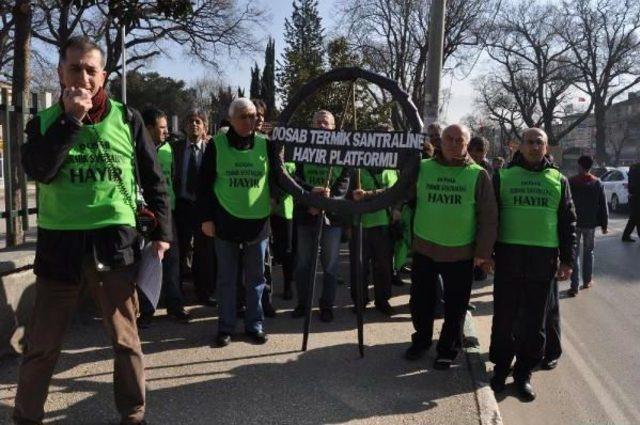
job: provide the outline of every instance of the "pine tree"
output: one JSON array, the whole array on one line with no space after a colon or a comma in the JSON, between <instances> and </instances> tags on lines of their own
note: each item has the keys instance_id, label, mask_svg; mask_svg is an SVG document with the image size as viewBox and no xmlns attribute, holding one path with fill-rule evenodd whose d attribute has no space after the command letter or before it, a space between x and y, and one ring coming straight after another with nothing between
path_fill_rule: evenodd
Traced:
<instances>
[{"instance_id":1,"label":"pine tree","mask_svg":"<svg viewBox=\"0 0 640 425\"><path fill-rule=\"evenodd\" d=\"M278 63L279 67L277 77L280 94L286 105L304 83L324 72L324 63L323 30L318 10L318 0L294 0L291 19L285 19L285 41L287 45L282 55L282 61ZM297 109L296 114L291 122L299 125L308 125L314 111L322 107L322 96L316 96L309 99Z\"/></svg>"},{"instance_id":2,"label":"pine tree","mask_svg":"<svg viewBox=\"0 0 640 425\"><path fill-rule=\"evenodd\" d=\"M250 99L261 98L261 81L260 70L257 63L255 63L255 67L251 67Z\"/></svg>"},{"instance_id":3,"label":"pine tree","mask_svg":"<svg viewBox=\"0 0 640 425\"><path fill-rule=\"evenodd\" d=\"M265 63L262 75L261 84L261 89L260 98L266 103L268 116L264 119L268 121L274 121L277 115L275 100L276 91L275 82L275 39L269 38L265 52Z\"/></svg>"},{"instance_id":4,"label":"pine tree","mask_svg":"<svg viewBox=\"0 0 640 425\"><path fill-rule=\"evenodd\" d=\"M237 96L238 98L242 98L245 97L245 89L242 88L238 86L237 89Z\"/></svg>"}]
</instances>

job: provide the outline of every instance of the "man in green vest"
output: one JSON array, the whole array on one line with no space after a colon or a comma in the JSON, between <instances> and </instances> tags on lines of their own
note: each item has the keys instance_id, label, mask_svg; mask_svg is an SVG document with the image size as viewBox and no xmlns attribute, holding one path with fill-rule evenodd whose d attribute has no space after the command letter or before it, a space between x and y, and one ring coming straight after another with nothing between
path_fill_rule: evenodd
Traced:
<instances>
[{"instance_id":1,"label":"man in green vest","mask_svg":"<svg viewBox=\"0 0 640 425\"><path fill-rule=\"evenodd\" d=\"M548 145L547 134L540 129L532 128L523 132L523 141L508 167L500 170L494 175L494 187L500 212L499 235L495 250L494 309L490 351L490 359L495 365L491 386L495 392L503 392L514 356L516 361L513 371L514 381L522 401L532 401L536 396L530 382L532 370L543 360L545 348L545 322L553 287L554 279L565 280L570 277L574 261L576 216L568 181L546 156Z\"/></svg>"},{"instance_id":2,"label":"man in green vest","mask_svg":"<svg viewBox=\"0 0 640 425\"><path fill-rule=\"evenodd\" d=\"M405 353L407 360L421 359L432 343L435 306L439 274L442 278L444 289L444 322L436 349L435 369L448 369L455 359L461 346L463 325L470 296L474 266L481 267L487 271L491 269L491 258L497 231L497 209L491 181L487 172L473 161L466 150L470 140L469 129L460 125L451 125L443 131L441 149L436 151L434 158L422 160L415 191L414 250L410 299L410 309L415 332L412 336L412 343Z\"/></svg>"},{"instance_id":3,"label":"man in green vest","mask_svg":"<svg viewBox=\"0 0 640 425\"><path fill-rule=\"evenodd\" d=\"M296 285L298 303L292 314L295 319L305 315L308 292L310 285L311 262L314 255L318 255L314 237L318 229L318 221L322 211L300 204L294 204L294 222L296 222L296 268L294 273ZM324 322L330 322L334 320L333 310L337 285L340 247L344 218L327 212L324 216L320 241L320 258L323 271L323 283L319 302L320 310L320 320ZM341 167L328 167L323 165L307 164L296 164L296 177L300 185L307 190L312 191L327 197L340 198L346 195L349 185L349 169ZM314 114L312 127L327 130L335 130L335 120L333 114L325 110L320 110Z\"/></svg>"},{"instance_id":4,"label":"man in green vest","mask_svg":"<svg viewBox=\"0 0 640 425\"><path fill-rule=\"evenodd\" d=\"M154 143L167 187L171 211L175 212L175 193L173 187L173 181L174 165L172 149L170 145L166 140L169 134L166 113L156 108L150 108L142 112L142 116L146 129ZM162 262L163 266L162 281L162 292L168 315L180 322L187 324L190 320L190 315L185 311L183 297L180 287L179 255L176 230L175 224L173 230L173 238L171 242L171 248L166 252ZM139 328L149 327L153 316L156 311L142 291L138 291L141 315L138 319ZM174 213L171 218L175 218Z\"/></svg>"},{"instance_id":5,"label":"man in green vest","mask_svg":"<svg viewBox=\"0 0 640 425\"><path fill-rule=\"evenodd\" d=\"M215 343L222 348L230 343L236 327L236 298L238 265L241 260L246 290L245 334L253 343L260 344L267 343L267 335L263 330L264 314L261 300L265 285L265 258L268 239L268 226L271 204L271 194L270 183L276 181L270 177L274 169L272 165L274 156L266 137L254 131L256 119L256 107L248 98L237 98L231 104L229 108L230 129L225 133L220 132L206 148L202 160L197 197L197 207L199 212L202 232L209 237L214 237L215 251L218 265L217 274L219 313L218 331Z\"/></svg>"},{"instance_id":6,"label":"man in green vest","mask_svg":"<svg viewBox=\"0 0 640 425\"><path fill-rule=\"evenodd\" d=\"M50 380L61 348L62 340L84 285L89 285L101 312L114 352L114 388L116 405L123 424L145 424L145 386L143 357L136 325L138 302L135 289L139 246L136 225L136 166L145 200L157 219L158 225L151 235L155 252L161 260L171 241L171 217L165 181L151 140L138 113L109 98L103 88L106 76L103 51L95 42L83 37L72 37L62 46L58 69L62 91L61 100L53 106L40 112L27 126L28 139L22 150L23 165L27 173L39 183L38 235L34 272L36 276L36 298L27 333L27 348L20 368L13 420L20 424L41 424Z\"/></svg>"},{"instance_id":7,"label":"man in green vest","mask_svg":"<svg viewBox=\"0 0 640 425\"><path fill-rule=\"evenodd\" d=\"M375 308L385 315L390 316L394 313L389 301L391 297L391 288L393 273L393 249L390 231L391 218L392 213L388 208L371 213L363 214L361 218L363 235L363 281L367 286L370 266L373 272L372 279L374 286L374 300ZM383 191L391 187L397 182L398 176L396 170L374 170L360 169L359 173L360 187L353 190L352 196L355 201L359 201L378 192ZM351 238L351 296L355 304L356 294L356 272L357 262L355 256L355 238ZM363 303L365 307L369 299L365 289Z\"/></svg>"}]
</instances>

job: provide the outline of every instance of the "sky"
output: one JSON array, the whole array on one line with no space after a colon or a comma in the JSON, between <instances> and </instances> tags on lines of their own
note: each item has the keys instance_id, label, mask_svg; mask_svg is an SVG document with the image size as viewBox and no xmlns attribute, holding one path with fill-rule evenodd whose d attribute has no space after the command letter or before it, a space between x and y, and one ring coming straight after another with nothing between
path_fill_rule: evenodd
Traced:
<instances>
[{"instance_id":1,"label":"sky","mask_svg":"<svg viewBox=\"0 0 640 425\"><path fill-rule=\"evenodd\" d=\"M483 64L481 60L467 78L463 80L449 77L444 78L442 82L442 89L451 89L451 95L441 120L449 123L458 121L463 117L473 112L473 102L475 95L472 85L474 78L478 76ZM269 35L275 39L276 61L280 59L285 44L284 39L284 26L285 18L290 18L292 11L292 0L273 0L269 2L262 0L262 6L266 5L270 10L270 18L262 28L258 28L257 37L262 37L265 41ZM177 53L171 59L163 58L155 61L149 69L164 75L190 82L204 76L210 76L211 70L197 62L190 62L189 58ZM262 70L264 63L264 47L258 54L245 58L225 58L221 61L224 74L219 76L225 81L229 82L233 87L238 86L245 88L248 94L250 82L250 69L256 61ZM339 5L337 0L319 0L319 11L325 31L325 36L335 33L337 15L336 11Z\"/></svg>"}]
</instances>

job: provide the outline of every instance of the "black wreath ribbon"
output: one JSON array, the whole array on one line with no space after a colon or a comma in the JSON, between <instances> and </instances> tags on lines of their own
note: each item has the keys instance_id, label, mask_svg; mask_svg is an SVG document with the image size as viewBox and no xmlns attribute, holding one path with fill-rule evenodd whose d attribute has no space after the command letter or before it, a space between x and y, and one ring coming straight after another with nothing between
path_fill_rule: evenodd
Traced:
<instances>
[{"instance_id":1,"label":"black wreath ribbon","mask_svg":"<svg viewBox=\"0 0 640 425\"><path fill-rule=\"evenodd\" d=\"M279 153L275 161L276 172L280 188L293 196L294 200L308 206L322 209L341 215L369 213L387 208L406 198L411 185L416 182L420 161L420 152L416 151L413 155L408 156L401 166L398 181L390 188L357 202L349 199L343 199L325 198L312 193L301 187L288 173L284 165L284 143L276 142L275 150ZM325 85L334 82L362 79L374 84L386 90L391 94L393 99L399 103L413 131L422 132L423 124L418 111L407 92L401 89L397 82L386 77L355 67L334 69L311 80L302 86L280 115L278 126L286 126L297 108L309 97Z\"/></svg>"}]
</instances>

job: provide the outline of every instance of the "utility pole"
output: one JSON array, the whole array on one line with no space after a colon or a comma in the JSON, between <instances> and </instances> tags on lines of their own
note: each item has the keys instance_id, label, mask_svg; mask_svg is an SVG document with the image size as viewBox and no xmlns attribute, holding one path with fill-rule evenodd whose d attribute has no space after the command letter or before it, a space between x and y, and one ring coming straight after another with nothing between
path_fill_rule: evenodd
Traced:
<instances>
[{"instance_id":1,"label":"utility pole","mask_svg":"<svg viewBox=\"0 0 640 425\"><path fill-rule=\"evenodd\" d=\"M126 88L127 84L127 78L126 76L127 72L126 44L125 39L126 35L126 31L124 22L122 22L121 32L122 44L122 80L121 78L122 84L122 103L126 104L127 100L127 92Z\"/></svg>"},{"instance_id":2,"label":"utility pole","mask_svg":"<svg viewBox=\"0 0 640 425\"><path fill-rule=\"evenodd\" d=\"M425 125L438 121L440 105L440 90L443 58L444 36L446 9L446 0L432 0L430 17L429 32L429 43L427 73L425 84L424 99L423 121Z\"/></svg>"}]
</instances>

